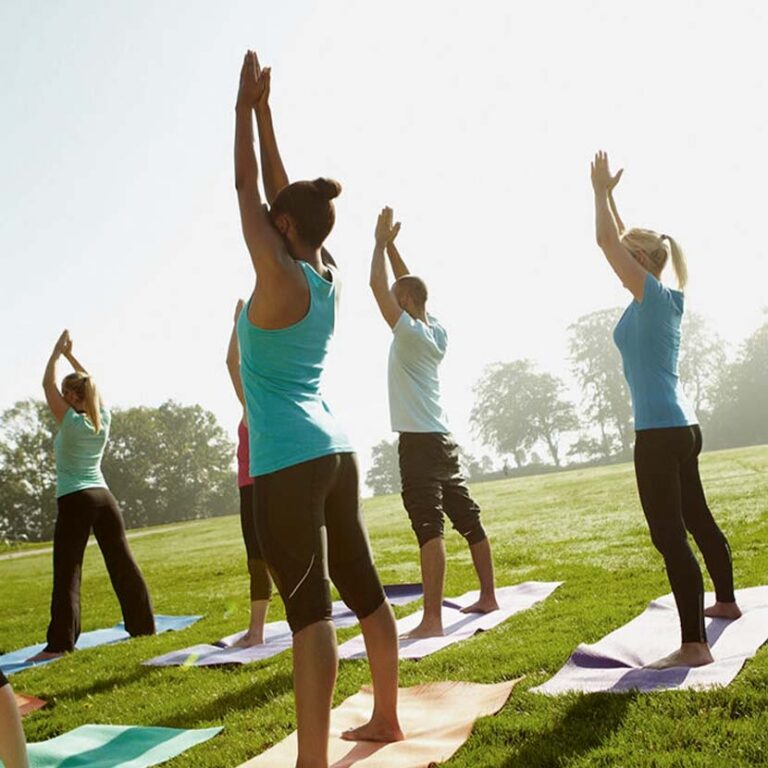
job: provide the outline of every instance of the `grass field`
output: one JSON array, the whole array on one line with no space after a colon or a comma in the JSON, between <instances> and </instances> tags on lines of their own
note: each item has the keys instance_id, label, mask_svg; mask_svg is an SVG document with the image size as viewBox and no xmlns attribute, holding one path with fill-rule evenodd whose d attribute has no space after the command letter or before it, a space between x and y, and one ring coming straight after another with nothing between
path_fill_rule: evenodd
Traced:
<instances>
[{"instance_id":1,"label":"grass field","mask_svg":"<svg viewBox=\"0 0 768 768\"><path fill-rule=\"evenodd\" d=\"M401 664L402 685L447 679L494 682L526 675L498 716L479 721L469 741L448 765L458 767L532 768L542 766L723 767L768 765L768 647L761 650L729 687L708 692L573 695L551 698L527 692L553 674L579 642L593 642L641 612L649 600L669 591L661 560L651 545L637 499L631 466L622 465L482 484L473 488L493 543L499 585L529 580L563 580L564 584L550 599L487 633L421 661ZM131 545L146 575L158 614L203 614L205 618L189 630L76 653L49 666L12 676L16 689L49 700L50 706L24 719L28 740L42 740L85 723L141 724L186 727L225 726L221 736L166 764L171 768L234 767L294 730L290 654L235 669L159 669L140 666L142 660L181 647L214 640L245 627L248 615L247 573L237 517L182 524L170 531L136 539ZM712 507L734 550L737 587L768 582L768 446L704 455L702 472ZM50 554L0 562L0 653L44 639L51 585ZM366 515L380 573L386 582L418 580L417 549L398 496L366 501ZM111 625L121 617L97 549L87 549L83 588L83 630ZM469 552L453 531L447 537L449 556L447 595L475 588ZM342 662L335 698L336 705L369 680L366 662ZM283 618L282 606L276 597L270 618ZM340 641L357 633L356 628L339 632ZM398 616L414 610L413 605L397 609Z\"/></svg>"}]
</instances>

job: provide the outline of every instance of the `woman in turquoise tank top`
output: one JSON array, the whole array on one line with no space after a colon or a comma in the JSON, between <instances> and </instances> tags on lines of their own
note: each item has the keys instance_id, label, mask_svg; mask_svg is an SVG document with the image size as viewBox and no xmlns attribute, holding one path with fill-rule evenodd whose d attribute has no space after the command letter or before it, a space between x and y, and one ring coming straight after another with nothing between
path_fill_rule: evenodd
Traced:
<instances>
[{"instance_id":1,"label":"woman in turquoise tank top","mask_svg":"<svg viewBox=\"0 0 768 768\"><path fill-rule=\"evenodd\" d=\"M699 474L698 459L702 446L701 429L679 383L678 364L687 267L681 250L673 238L645 229L625 229L611 192L623 174L610 175L607 155L600 151L593 160L591 173L595 199L597 241L612 269L634 297L614 331L631 395L636 433L634 460L639 495L653 543L663 557L680 618L682 642L679 649L650 666L657 669L705 665L713 661L706 634L705 616L737 620L741 614L734 595L731 552L727 541L708 508ZM691 533L702 553L716 592L716 603L704 610L704 588L701 570L689 544L687 533ZM662 271L671 259L681 291L670 290L660 282Z\"/></svg>"},{"instance_id":2,"label":"woman in turquoise tank top","mask_svg":"<svg viewBox=\"0 0 768 768\"><path fill-rule=\"evenodd\" d=\"M155 626L150 597L141 572L129 549L121 514L101 472L101 460L108 437L111 418L108 410L103 407L93 378L74 357L69 333L65 330L56 343L45 370L43 385L47 402L59 426L54 442L57 476L57 514L53 544L53 590L46 648L32 659L41 660L56 657L73 650L80 632L80 579L85 548L91 531L95 534L122 610L126 631L133 636L154 634ZM70 362L75 371L64 378L60 391L56 384L56 364L62 355Z\"/></svg>"},{"instance_id":3,"label":"woman in turquoise tank top","mask_svg":"<svg viewBox=\"0 0 768 768\"><path fill-rule=\"evenodd\" d=\"M369 723L344 735L350 739L389 741L403 739L396 712L398 669L395 621L376 572L360 511L358 468L352 446L320 393L320 380L335 322L339 275L322 245L336 221L333 200L342 188L330 179L289 183L277 148L269 105L270 69L260 69L256 55L249 51L244 58L236 107L235 174L242 228L257 281L237 324L249 431L250 474L254 478L256 529L260 547L282 599L293 634L294 686L297 715L299 766L326 766L331 704L338 663L335 628L331 620L330 576L346 604L359 616L370 660L375 698L374 710ZM258 126L265 188L269 211L262 205L253 132L253 112Z\"/></svg>"}]
</instances>

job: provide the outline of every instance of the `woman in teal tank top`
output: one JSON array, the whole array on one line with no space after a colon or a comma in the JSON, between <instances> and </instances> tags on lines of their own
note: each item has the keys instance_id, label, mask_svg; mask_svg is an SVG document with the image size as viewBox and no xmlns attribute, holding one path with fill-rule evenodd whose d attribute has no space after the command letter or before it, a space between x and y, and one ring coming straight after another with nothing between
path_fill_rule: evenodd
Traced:
<instances>
[{"instance_id":1,"label":"woman in teal tank top","mask_svg":"<svg viewBox=\"0 0 768 768\"><path fill-rule=\"evenodd\" d=\"M358 463L346 435L321 395L320 380L335 323L339 276L322 245L336 221L332 200L341 192L339 183L326 179L289 183L277 148L269 105L270 69L260 69L255 54L249 51L244 58L236 107L235 174L242 228L256 277L256 285L238 320L241 372L249 427L250 473L254 478L256 529L260 547L282 599L293 634L294 686L297 713L299 765L326 765L330 710L338 663L335 628L331 620L330 576L346 604L359 616L368 649L375 695L374 711L369 723L345 734L346 738L391 741L403 738L397 717L397 640L394 619L375 569L359 507ZM258 126L268 212L261 201L253 131L253 112Z\"/></svg>"},{"instance_id":2,"label":"woman in teal tank top","mask_svg":"<svg viewBox=\"0 0 768 768\"><path fill-rule=\"evenodd\" d=\"M53 542L53 590L46 648L33 658L37 660L52 658L74 650L80 631L80 579L85 548L91 531L95 534L122 610L126 631L133 636L154 634L155 626L150 597L141 572L129 549L121 513L101 473L101 460L109 434L110 414L102 405L93 378L74 357L68 331L64 331L57 342L46 367L43 385L48 404L59 426L54 442L57 476L56 496L58 509ZM56 364L62 355L70 362L75 371L64 378L60 391L56 384Z\"/></svg>"},{"instance_id":3,"label":"woman in teal tank top","mask_svg":"<svg viewBox=\"0 0 768 768\"><path fill-rule=\"evenodd\" d=\"M682 643L679 649L650 666L657 669L705 665L713 661L706 634L705 616L732 619L741 616L734 593L730 546L708 508L699 473L698 458L703 444L697 417L686 399L679 382L678 365L687 267L681 250L673 238L645 229L625 230L611 193L623 173L610 174L607 155L599 152L592 163L592 181L595 197L597 242L617 276L634 297L616 327L613 337L620 351L632 401L636 435L634 461L640 501L649 526L652 542L662 555L679 613ZM687 540L690 532L702 553L716 590L716 603L705 610L702 572ZM662 271L671 259L681 291L670 290L660 282Z\"/></svg>"}]
</instances>

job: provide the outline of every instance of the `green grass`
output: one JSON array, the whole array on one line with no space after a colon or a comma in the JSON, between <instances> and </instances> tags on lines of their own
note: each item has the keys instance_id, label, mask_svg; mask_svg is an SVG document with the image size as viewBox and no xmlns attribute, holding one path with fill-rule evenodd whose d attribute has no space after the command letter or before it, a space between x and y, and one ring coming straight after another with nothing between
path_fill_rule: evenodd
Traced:
<instances>
[{"instance_id":1,"label":"green grass","mask_svg":"<svg viewBox=\"0 0 768 768\"><path fill-rule=\"evenodd\" d=\"M490 683L525 675L498 716L479 721L469 741L449 764L452 768L570 766L673 767L704 766L708 768L768 765L768 648L762 649L729 687L706 692L569 695L553 698L527 693L558 670L578 642L593 642L641 612L649 600L669 591L661 559L651 545L637 499L631 466L625 465L481 484L473 488L493 542L499 584L531 580L561 580L565 582L551 598L484 634L417 662L401 663L402 685L449 679ZM88 722L193 727L225 725L222 735L167 764L170 768L236 766L294 730L290 654L235 669L157 669L140 666L142 660L176 648L213 640L244 627L248 616L247 573L237 517L181 524L171 531L133 540L132 548L146 575L158 613L200 613L206 617L190 630L79 652L52 665L14 675L14 687L50 701L49 707L24 719L28 740L41 740ZM702 472L712 508L733 545L737 586L759 585L768 580L768 446L704 455ZM0 653L44 638L50 593L50 554L0 563ZM383 581L418 581L417 549L398 496L366 501L366 517ZM120 613L96 548L87 549L82 595L84 630L112 625ZM449 556L446 593L453 596L475 587L469 552L453 531L447 537ZM335 698L336 705L369 680L366 662L342 662ZM280 599L274 600L271 618L284 617ZM355 635L356 628L339 632L340 641ZM413 605L397 609L398 616L415 609Z\"/></svg>"}]
</instances>

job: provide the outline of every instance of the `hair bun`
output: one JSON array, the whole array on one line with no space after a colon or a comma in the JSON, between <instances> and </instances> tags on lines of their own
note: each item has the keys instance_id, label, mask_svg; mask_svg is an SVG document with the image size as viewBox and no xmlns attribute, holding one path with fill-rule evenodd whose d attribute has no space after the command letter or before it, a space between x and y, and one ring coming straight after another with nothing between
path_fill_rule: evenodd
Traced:
<instances>
[{"instance_id":1,"label":"hair bun","mask_svg":"<svg viewBox=\"0 0 768 768\"><path fill-rule=\"evenodd\" d=\"M332 179L322 177L316 179L313 183L314 186L321 195L325 198L331 200L339 196L342 190L341 184L337 181Z\"/></svg>"}]
</instances>

